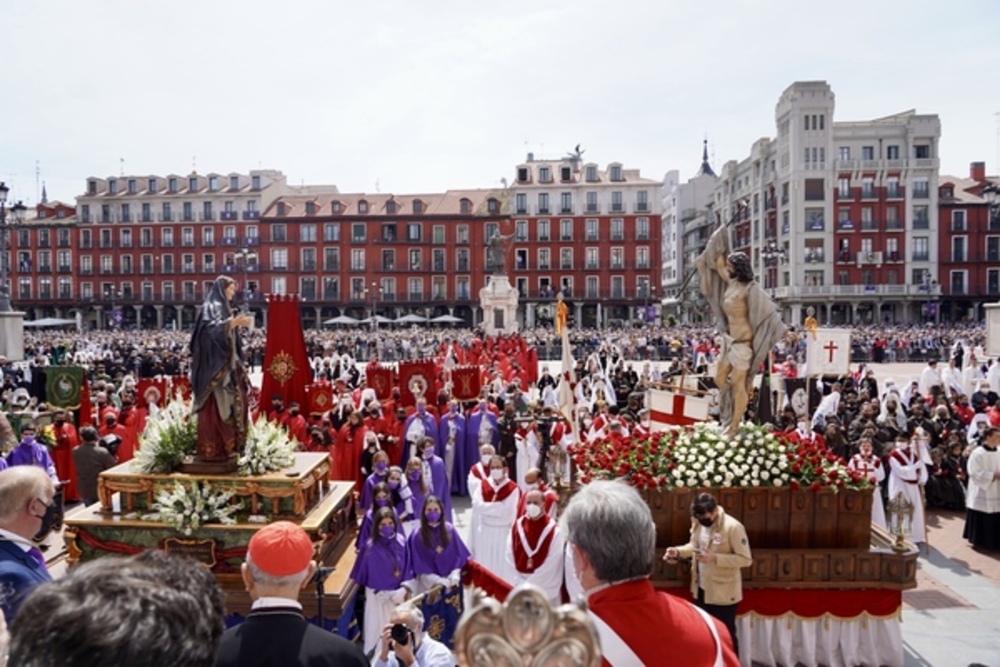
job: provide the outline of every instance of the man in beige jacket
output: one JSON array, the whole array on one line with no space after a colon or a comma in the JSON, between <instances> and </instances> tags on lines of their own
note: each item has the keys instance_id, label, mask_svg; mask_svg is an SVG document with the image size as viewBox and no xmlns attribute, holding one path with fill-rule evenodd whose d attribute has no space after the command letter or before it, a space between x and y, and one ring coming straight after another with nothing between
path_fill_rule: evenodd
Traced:
<instances>
[{"instance_id":1,"label":"man in beige jacket","mask_svg":"<svg viewBox=\"0 0 1000 667\"><path fill-rule=\"evenodd\" d=\"M696 564L691 579L691 591L697 605L726 625L731 635L735 650L739 656L739 645L735 623L738 603L742 598L741 568L748 567L752 564L752 555L744 526L736 519L728 515L710 493L700 493L694 499L691 506L692 516L691 540L686 544L668 548L664 556L665 562L672 563L679 559L692 560Z\"/></svg>"}]
</instances>

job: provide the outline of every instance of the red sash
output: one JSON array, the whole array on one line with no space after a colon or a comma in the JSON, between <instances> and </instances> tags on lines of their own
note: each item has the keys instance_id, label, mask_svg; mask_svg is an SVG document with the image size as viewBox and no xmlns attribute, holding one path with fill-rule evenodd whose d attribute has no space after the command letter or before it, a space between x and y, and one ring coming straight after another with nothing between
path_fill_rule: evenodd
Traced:
<instances>
[{"instance_id":1,"label":"red sash","mask_svg":"<svg viewBox=\"0 0 1000 667\"><path fill-rule=\"evenodd\" d=\"M482 487L482 495L485 502L501 502L507 499L513 493L518 490L518 486L512 481L508 479L501 487L495 488L492 478L485 478Z\"/></svg>"},{"instance_id":2,"label":"red sash","mask_svg":"<svg viewBox=\"0 0 1000 667\"><path fill-rule=\"evenodd\" d=\"M520 573L531 574L544 563L549 551L555 529L555 525L547 515L543 514L538 520L530 520L525 516L518 519L512 527L511 543L515 566ZM518 526L523 530L523 540ZM546 530L551 524L552 528Z\"/></svg>"}]
</instances>

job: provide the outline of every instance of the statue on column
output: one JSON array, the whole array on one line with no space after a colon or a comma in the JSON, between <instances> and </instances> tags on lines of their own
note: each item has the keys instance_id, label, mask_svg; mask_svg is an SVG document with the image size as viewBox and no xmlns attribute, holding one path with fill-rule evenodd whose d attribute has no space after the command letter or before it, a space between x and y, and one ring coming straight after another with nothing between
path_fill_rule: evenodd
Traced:
<instances>
[{"instance_id":1,"label":"statue on column","mask_svg":"<svg viewBox=\"0 0 1000 667\"><path fill-rule=\"evenodd\" d=\"M488 240L488 261L494 275L506 275L508 254L514 234L504 235L500 235L498 231Z\"/></svg>"}]
</instances>

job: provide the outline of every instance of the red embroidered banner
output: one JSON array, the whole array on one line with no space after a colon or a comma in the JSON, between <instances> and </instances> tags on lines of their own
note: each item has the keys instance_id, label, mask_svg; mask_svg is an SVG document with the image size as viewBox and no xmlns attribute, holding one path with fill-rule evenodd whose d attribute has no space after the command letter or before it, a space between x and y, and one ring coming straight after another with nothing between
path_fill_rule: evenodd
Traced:
<instances>
[{"instance_id":1,"label":"red embroidered banner","mask_svg":"<svg viewBox=\"0 0 1000 667\"><path fill-rule=\"evenodd\" d=\"M481 373L478 366L459 366L451 370L452 382L452 393L454 397L460 401L473 401L478 398L481 390Z\"/></svg>"},{"instance_id":2,"label":"red embroidered banner","mask_svg":"<svg viewBox=\"0 0 1000 667\"><path fill-rule=\"evenodd\" d=\"M379 401L384 401L390 399L393 386L393 371L391 367L381 365L376 366L370 366L366 371L366 384L375 391L376 396Z\"/></svg>"},{"instance_id":3,"label":"red embroidered banner","mask_svg":"<svg viewBox=\"0 0 1000 667\"><path fill-rule=\"evenodd\" d=\"M306 410L309 414L320 413L324 413L333 408L333 387L328 381L322 381L317 383L311 384L306 386L307 402Z\"/></svg>"},{"instance_id":4,"label":"red embroidered banner","mask_svg":"<svg viewBox=\"0 0 1000 667\"><path fill-rule=\"evenodd\" d=\"M178 376L171 376L169 386L170 390L169 393L170 399L179 392L184 400L190 399L192 392L190 378L187 376Z\"/></svg>"},{"instance_id":5,"label":"red embroidered banner","mask_svg":"<svg viewBox=\"0 0 1000 667\"><path fill-rule=\"evenodd\" d=\"M267 335L261 392L262 400L268 403L274 395L281 395L286 407L295 402L301 406L308 405L306 388L312 381L312 371L307 357L299 310L299 299L297 295L267 295L268 307L268 319L271 325L267 327Z\"/></svg>"},{"instance_id":6,"label":"red embroidered banner","mask_svg":"<svg viewBox=\"0 0 1000 667\"><path fill-rule=\"evenodd\" d=\"M165 407L169 399L171 398L167 378L161 377L155 378L144 378L139 381L136 386L136 391L138 398L139 405L145 407L151 402L161 408ZM190 387L189 381L187 386Z\"/></svg>"},{"instance_id":7,"label":"red embroidered banner","mask_svg":"<svg viewBox=\"0 0 1000 667\"><path fill-rule=\"evenodd\" d=\"M400 404L405 407L416 406L416 396L421 395L433 405L435 394L436 366L432 360L421 360L417 361L401 362L399 368Z\"/></svg>"}]
</instances>

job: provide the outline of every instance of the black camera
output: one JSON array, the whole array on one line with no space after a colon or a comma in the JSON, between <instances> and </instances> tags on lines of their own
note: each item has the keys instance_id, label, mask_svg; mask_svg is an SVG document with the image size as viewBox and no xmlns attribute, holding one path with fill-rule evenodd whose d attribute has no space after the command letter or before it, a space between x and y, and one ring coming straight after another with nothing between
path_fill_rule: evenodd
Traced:
<instances>
[{"instance_id":1,"label":"black camera","mask_svg":"<svg viewBox=\"0 0 1000 667\"><path fill-rule=\"evenodd\" d=\"M408 644L411 632L405 624L397 623L391 627L391 637L394 642L404 646Z\"/></svg>"}]
</instances>

